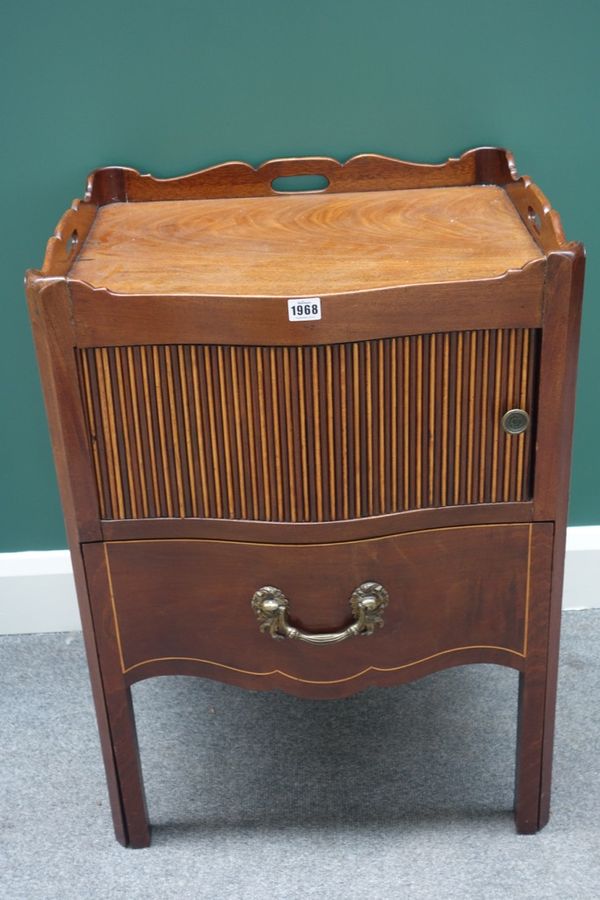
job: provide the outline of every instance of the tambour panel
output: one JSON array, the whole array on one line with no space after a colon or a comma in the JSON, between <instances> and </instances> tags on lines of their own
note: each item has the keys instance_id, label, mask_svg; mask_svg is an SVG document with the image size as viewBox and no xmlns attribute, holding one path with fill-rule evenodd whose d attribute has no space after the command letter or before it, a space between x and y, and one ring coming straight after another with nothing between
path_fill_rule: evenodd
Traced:
<instances>
[{"instance_id":1,"label":"tambour panel","mask_svg":"<svg viewBox=\"0 0 600 900\"><path fill-rule=\"evenodd\" d=\"M500 329L430 334L318 346L276 347L205 345L162 345L90 348L78 351L79 370L102 519L195 517L300 522L343 520L421 508L526 500L531 498L533 470L532 456L539 332L532 329ZM511 407L523 407L531 413L533 428L520 436L505 435L501 425L502 414Z\"/></svg>"}]
</instances>

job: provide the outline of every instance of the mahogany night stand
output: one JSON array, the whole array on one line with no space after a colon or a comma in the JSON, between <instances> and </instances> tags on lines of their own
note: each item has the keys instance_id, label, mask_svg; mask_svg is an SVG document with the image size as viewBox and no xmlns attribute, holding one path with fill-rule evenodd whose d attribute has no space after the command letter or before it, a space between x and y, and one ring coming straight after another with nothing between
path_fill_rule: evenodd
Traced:
<instances>
[{"instance_id":1,"label":"mahogany night stand","mask_svg":"<svg viewBox=\"0 0 600 900\"><path fill-rule=\"evenodd\" d=\"M338 698L371 686L403 683L449 666L493 662L520 671L515 815L519 833L536 832L548 819L571 435L584 257L582 244L566 242L557 213L529 178L518 177L510 153L483 147L440 165L420 165L374 155L355 156L343 165L330 158L273 159L257 169L237 161L164 181L118 166L93 172L84 198L66 212L49 242L42 270L27 272L27 291L70 544L116 834L124 845L147 847L150 838L129 687L140 679L176 673L209 677L252 689L283 690L303 697ZM276 190L275 178L325 175L327 188L308 192Z\"/></svg>"}]
</instances>

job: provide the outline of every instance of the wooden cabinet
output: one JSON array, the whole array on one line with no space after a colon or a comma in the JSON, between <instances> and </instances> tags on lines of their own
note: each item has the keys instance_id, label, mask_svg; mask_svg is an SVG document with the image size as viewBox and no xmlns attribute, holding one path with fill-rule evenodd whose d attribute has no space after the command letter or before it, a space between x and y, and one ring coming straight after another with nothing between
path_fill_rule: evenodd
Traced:
<instances>
[{"instance_id":1,"label":"wooden cabinet","mask_svg":"<svg viewBox=\"0 0 600 900\"><path fill-rule=\"evenodd\" d=\"M327 158L275 160L258 168L232 163L166 181L123 168L98 169L50 239L43 268L28 273L27 289L73 561L116 833L121 843L145 847L150 840L129 686L146 677L181 673L211 677L253 689L279 689L307 697L336 699L371 686L405 682L451 665L485 662L510 666L521 672L515 811L518 831L534 832L548 819L555 695L574 387L584 258L582 246L566 242L556 213L529 179L518 177L509 153L486 147L433 167L365 154L342 164ZM329 186L321 192L276 192L274 178L324 174Z\"/></svg>"}]
</instances>

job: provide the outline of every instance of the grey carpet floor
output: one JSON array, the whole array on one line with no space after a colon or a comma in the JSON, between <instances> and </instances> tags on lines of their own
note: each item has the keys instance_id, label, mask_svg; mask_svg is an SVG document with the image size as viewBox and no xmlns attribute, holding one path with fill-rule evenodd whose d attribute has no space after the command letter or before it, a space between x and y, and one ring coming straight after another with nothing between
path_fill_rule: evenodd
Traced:
<instances>
[{"instance_id":1,"label":"grey carpet floor","mask_svg":"<svg viewBox=\"0 0 600 900\"><path fill-rule=\"evenodd\" d=\"M252 693L200 679L162 678L136 685L134 696L150 812L154 827L152 848L127 851L114 842L80 634L0 637L0 720L2 755L0 771L0 896L12 900L92 900L96 898L198 898L248 900L439 898L528 900L532 898L600 898L600 611L577 611L564 615L552 820L545 830L532 838L515 835L511 816L517 678L514 672L489 665L447 670L401 688L371 690L343 701L305 701L274 693Z\"/></svg>"}]
</instances>

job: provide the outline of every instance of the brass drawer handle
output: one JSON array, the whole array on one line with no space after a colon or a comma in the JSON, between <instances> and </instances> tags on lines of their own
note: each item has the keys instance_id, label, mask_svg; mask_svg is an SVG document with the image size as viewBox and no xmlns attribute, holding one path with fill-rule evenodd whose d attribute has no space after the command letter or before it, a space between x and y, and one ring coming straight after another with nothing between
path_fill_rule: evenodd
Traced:
<instances>
[{"instance_id":1,"label":"brass drawer handle","mask_svg":"<svg viewBox=\"0 0 600 900\"><path fill-rule=\"evenodd\" d=\"M389 598L387 590L380 584L373 582L365 582L355 589L350 598L350 605L355 621L345 629L335 632L315 634L302 631L290 625L287 620L288 600L281 590L273 586L264 586L254 593L251 604L258 618L260 630L268 633L275 639L287 638L299 640L313 644L322 644L337 643L357 635L372 635L376 626L383 627L383 610L387 606Z\"/></svg>"}]
</instances>

